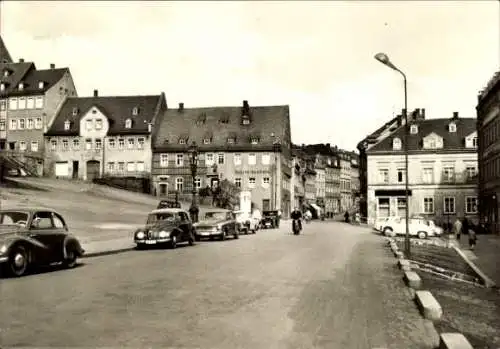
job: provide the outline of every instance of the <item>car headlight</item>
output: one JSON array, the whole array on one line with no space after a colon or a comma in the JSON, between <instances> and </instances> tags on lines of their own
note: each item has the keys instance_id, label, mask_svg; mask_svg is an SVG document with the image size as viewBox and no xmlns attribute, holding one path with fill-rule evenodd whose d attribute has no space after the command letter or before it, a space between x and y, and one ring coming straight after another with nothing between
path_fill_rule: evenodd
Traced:
<instances>
[{"instance_id":1,"label":"car headlight","mask_svg":"<svg viewBox=\"0 0 500 349\"><path fill-rule=\"evenodd\" d=\"M161 238L165 238L168 237L168 233L164 231L160 231L159 233L159 237Z\"/></svg>"},{"instance_id":2,"label":"car headlight","mask_svg":"<svg viewBox=\"0 0 500 349\"><path fill-rule=\"evenodd\" d=\"M222 228L222 226L221 225L217 225L216 229L219 230L223 229Z\"/></svg>"},{"instance_id":3,"label":"car headlight","mask_svg":"<svg viewBox=\"0 0 500 349\"><path fill-rule=\"evenodd\" d=\"M7 248L8 250L7 245L1 245L0 248L0 254L4 254L7 250Z\"/></svg>"},{"instance_id":4,"label":"car headlight","mask_svg":"<svg viewBox=\"0 0 500 349\"><path fill-rule=\"evenodd\" d=\"M136 238L139 239L143 239L145 236L144 232L141 231L136 233Z\"/></svg>"}]
</instances>

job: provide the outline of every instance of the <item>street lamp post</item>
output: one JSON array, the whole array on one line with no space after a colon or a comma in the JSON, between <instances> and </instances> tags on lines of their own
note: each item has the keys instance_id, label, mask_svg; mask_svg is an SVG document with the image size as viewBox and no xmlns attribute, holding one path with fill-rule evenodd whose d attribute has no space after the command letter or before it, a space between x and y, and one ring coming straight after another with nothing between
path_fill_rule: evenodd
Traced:
<instances>
[{"instance_id":1,"label":"street lamp post","mask_svg":"<svg viewBox=\"0 0 500 349\"><path fill-rule=\"evenodd\" d=\"M197 191L196 186L196 179L198 163L198 148L194 140L189 148L190 160L190 167L192 179L192 202L190 207L189 212L191 216L191 220L195 223L198 221L198 217L199 209L196 202L196 195Z\"/></svg>"},{"instance_id":2,"label":"street lamp post","mask_svg":"<svg viewBox=\"0 0 500 349\"><path fill-rule=\"evenodd\" d=\"M407 106L407 80L406 75L391 62L388 56L384 53L377 53L374 57L375 59L385 65L401 74L403 78L404 86L404 123L405 121L404 130L404 145L405 167L405 225L405 253L409 256L411 252L410 249L409 221L409 183L408 162L409 164L408 155L408 134L409 132Z\"/></svg>"}]
</instances>

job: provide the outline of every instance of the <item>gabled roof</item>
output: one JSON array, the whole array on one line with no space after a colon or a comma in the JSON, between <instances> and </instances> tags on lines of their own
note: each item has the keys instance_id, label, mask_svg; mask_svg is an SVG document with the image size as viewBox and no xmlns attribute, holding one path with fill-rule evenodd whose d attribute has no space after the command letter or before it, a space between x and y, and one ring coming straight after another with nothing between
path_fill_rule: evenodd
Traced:
<instances>
[{"instance_id":1,"label":"gabled roof","mask_svg":"<svg viewBox=\"0 0 500 349\"><path fill-rule=\"evenodd\" d=\"M23 84L23 89L19 91L18 85L19 83L10 90L9 95L12 96L16 96L33 95L44 94L48 90L55 84L61 80L65 74L70 72L68 68L53 68L55 69L39 70L32 69L20 80ZM45 83L41 89L39 83L41 82Z\"/></svg>"},{"instance_id":2,"label":"gabled roof","mask_svg":"<svg viewBox=\"0 0 500 349\"><path fill-rule=\"evenodd\" d=\"M148 127L148 123L153 123L155 117L158 113L161 105L165 102L165 97L163 93L159 95L137 96L68 97L57 114L51 126L45 135L48 136L75 136L79 135L80 119L93 107L97 108L109 119L110 125L108 135L145 134L150 134ZM132 119L132 127L129 129L125 128L126 119ZM64 126L66 121L70 121L70 129L65 131ZM133 109L138 107L138 115L133 115ZM73 114L75 109L76 115Z\"/></svg>"},{"instance_id":3,"label":"gabled roof","mask_svg":"<svg viewBox=\"0 0 500 349\"><path fill-rule=\"evenodd\" d=\"M443 138L443 148L439 149L429 149L428 152L445 151L451 151L470 150L465 147L465 138L472 134L476 129L476 118L458 118L456 119L446 118L440 119L429 119L412 121L411 124L418 125L418 134L408 134L408 147L409 151L426 151L427 149L422 149L423 139L432 133L436 134ZM399 127L393 134L367 150L368 154L375 152L394 152L396 153L404 151L404 144L400 150L393 150L393 145L392 143L394 138L399 138L404 142L404 127ZM455 122L457 126L456 132L449 132L448 128L449 122Z\"/></svg>"},{"instance_id":4,"label":"gabled roof","mask_svg":"<svg viewBox=\"0 0 500 349\"><path fill-rule=\"evenodd\" d=\"M0 63L5 63L3 62L10 63L12 62L12 59L2 38L0 34Z\"/></svg>"},{"instance_id":5,"label":"gabled roof","mask_svg":"<svg viewBox=\"0 0 500 349\"><path fill-rule=\"evenodd\" d=\"M19 82L23 81L27 77L28 73L36 70L35 64L31 62L15 63L0 63L0 83L3 83L5 86L5 90L0 92L0 96L4 96L11 95L13 91L17 89ZM7 71L9 75L5 77L4 73Z\"/></svg>"},{"instance_id":6,"label":"gabled roof","mask_svg":"<svg viewBox=\"0 0 500 349\"><path fill-rule=\"evenodd\" d=\"M155 136L153 142L153 152L184 151L194 140L201 151L227 151L231 150L238 151L265 150L269 151L273 149L273 143L286 141L287 127L289 128L289 105L271 106L249 106L247 101L244 106L192 108L167 109L159 119ZM246 126L242 124L243 114L248 114L250 121ZM179 137L189 136L185 144L179 144ZM203 140L209 135L213 136L209 144L204 144ZM258 138L258 144L252 144L251 138ZM204 122L199 121L204 118ZM231 143L227 141L231 138Z\"/></svg>"}]
</instances>

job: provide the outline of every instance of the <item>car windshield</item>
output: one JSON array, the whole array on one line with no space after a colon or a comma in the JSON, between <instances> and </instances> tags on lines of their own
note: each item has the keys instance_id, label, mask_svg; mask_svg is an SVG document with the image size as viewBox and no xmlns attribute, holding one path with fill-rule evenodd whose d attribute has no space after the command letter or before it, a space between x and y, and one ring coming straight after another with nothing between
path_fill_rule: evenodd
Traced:
<instances>
[{"instance_id":1,"label":"car windshield","mask_svg":"<svg viewBox=\"0 0 500 349\"><path fill-rule=\"evenodd\" d=\"M175 219L175 214L171 212L168 212L164 213L159 213L149 214L148 217L147 223L150 224L152 224L161 221L174 221Z\"/></svg>"},{"instance_id":2,"label":"car windshield","mask_svg":"<svg viewBox=\"0 0 500 349\"><path fill-rule=\"evenodd\" d=\"M226 219L227 215L226 212L207 212L205 215L205 220L222 220Z\"/></svg>"},{"instance_id":3,"label":"car windshield","mask_svg":"<svg viewBox=\"0 0 500 349\"><path fill-rule=\"evenodd\" d=\"M7 225L20 224L26 226L29 217L28 213L20 211L3 211L5 212L0 212L0 225Z\"/></svg>"}]
</instances>

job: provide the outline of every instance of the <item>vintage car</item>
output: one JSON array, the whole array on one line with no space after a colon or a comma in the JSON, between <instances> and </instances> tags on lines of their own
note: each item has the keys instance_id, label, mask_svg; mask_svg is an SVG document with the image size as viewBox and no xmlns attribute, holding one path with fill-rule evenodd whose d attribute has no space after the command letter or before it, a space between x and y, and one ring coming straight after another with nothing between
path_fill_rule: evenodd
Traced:
<instances>
[{"instance_id":1,"label":"vintage car","mask_svg":"<svg viewBox=\"0 0 500 349\"><path fill-rule=\"evenodd\" d=\"M409 232L410 236L419 238L424 239L430 237L440 236L443 232L442 228L435 226L433 222L425 219L415 218L410 218L409 223ZM406 235L406 219L398 217L391 217L385 221L381 229L382 233L387 236Z\"/></svg>"},{"instance_id":2,"label":"vintage car","mask_svg":"<svg viewBox=\"0 0 500 349\"><path fill-rule=\"evenodd\" d=\"M239 230L237 222L232 211L224 209L212 209L205 212L201 220L197 223L195 223L195 236L197 240L201 240L203 238L208 238L212 239L216 237L220 240L225 240L227 237L232 235L235 239L239 239Z\"/></svg>"},{"instance_id":3,"label":"vintage car","mask_svg":"<svg viewBox=\"0 0 500 349\"><path fill-rule=\"evenodd\" d=\"M163 209L157 209L148 214L146 225L142 228L137 229L134 234L134 241L138 249L153 245L168 245L175 250L178 243L186 242L190 245L194 244L195 235L194 234L194 228L188 213L184 210L176 208L165 208Z\"/></svg>"},{"instance_id":4,"label":"vintage car","mask_svg":"<svg viewBox=\"0 0 500 349\"><path fill-rule=\"evenodd\" d=\"M279 220L278 213L277 209L272 211L263 211L262 215L261 226L261 227L265 229L270 228L278 228L279 226Z\"/></svg>"},{"instance_id":5,"label":"vintage car","mask_svg":"<svg viewBox=\"0 0 500 349\"><path fill-rule=\"evenodd\" d=\"M61 263L68 268L74 267L77 263L77 258L83 255L84 251L76 237L71 235L65 221L61 215L49 209L37 208L21 208L0 210L0 264L7 273L18 277L27 273L29 267Z\"/></svg>"},{"instance_id":6,"label":"vintage car","mask_svg":"<svg viewBox=\"0 0 500 349\"><path fill-rule=\"evenodd\" d=\"M158 203L157 208L157 209L170 208L179 208L180 210L181 206L180 203L174 200L162 200Z\"/></svg>"},{"instance_id":7,"label":"vintage car","mask_svg":"<svg viewBox=\"0 0 500 349\"><path fill-rule=\"evenodd\" d=\"M235 217L236 220L239 225L239 228L240 232L244 232L244 234L246 234L250 233L255 234L258 229L259 229L260 221L258 218L254 217L251 213L244 211L234 211Z\"/></svg>"}]
</instances>

